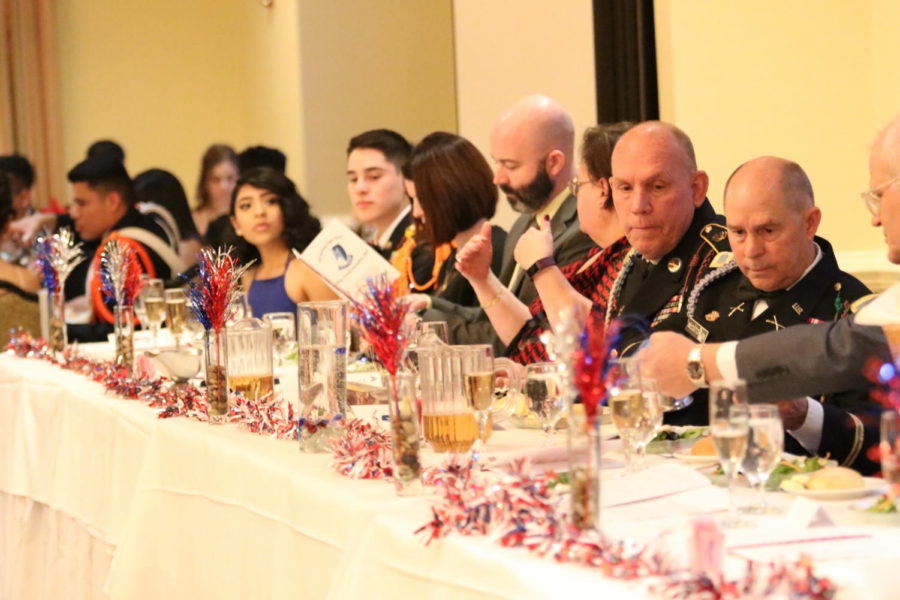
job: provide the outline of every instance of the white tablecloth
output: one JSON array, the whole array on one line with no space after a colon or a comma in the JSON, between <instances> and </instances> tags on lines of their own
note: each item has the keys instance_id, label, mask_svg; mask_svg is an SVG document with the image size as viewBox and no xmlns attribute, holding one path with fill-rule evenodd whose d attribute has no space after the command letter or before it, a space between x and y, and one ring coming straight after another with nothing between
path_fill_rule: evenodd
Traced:
<instances>
[{"instance_id":1,"label":"white tablecloth","mask_svg":"<svg viewBox=\"0 0 900 600\"><path fill-rule=\"evenodd\" d=\"M229 426L215 427L182 419L159 420L147 406L106 394L98 384L43 362L0 355L0 592L0 598L194 598L456 598L517 599L570 597L587 593L616 598L646 598L641 585L605 579L595 570L553 563L518 549L505 549L484 538L449 537L426 546L412 532L430 519L430 497L398 498L388 482L350 480L331 470L330 456L300 453L294 443L263 438ZM726 504L724 491L683 475L680 492L651 499L639 489L678 473L658 463L643 475L645 483L626 485L615 472L604 473L604 485L619 497L618 505L603 512L604 527L611 534L651 539L692 515L721 511ZM898 577L878 561L897 562L900 538L895 529L854 528L868 536L854 547L855 561L848 561L832 543L820 568L846 583L844 597L891 598ZM540 445L539 432L497 432L492 443L498 454L525 441ZM746 536L779 534L779 530L729 535L729 543L746 543ZM844 506L828 509L840 516ZM859 546L876 550L859 554Z\"/></svg>"}]
</instances>

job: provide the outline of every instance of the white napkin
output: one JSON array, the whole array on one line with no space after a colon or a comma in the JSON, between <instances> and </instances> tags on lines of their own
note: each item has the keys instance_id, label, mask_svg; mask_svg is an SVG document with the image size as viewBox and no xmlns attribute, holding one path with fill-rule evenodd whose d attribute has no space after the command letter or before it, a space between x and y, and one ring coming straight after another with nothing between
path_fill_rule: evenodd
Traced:
<instances>
[{"instance_id":1,"label":"white napkin","mask_svg":"<svg viewBox=\"0 0 900 600\"><path fill-rule=\"evenodd\" d=\"M601 505L605 508L646 501L711 486L709 479L692 468L667 461L631 475L613 478L606 478L601 481Z\"/></svg>"}]
</instances>

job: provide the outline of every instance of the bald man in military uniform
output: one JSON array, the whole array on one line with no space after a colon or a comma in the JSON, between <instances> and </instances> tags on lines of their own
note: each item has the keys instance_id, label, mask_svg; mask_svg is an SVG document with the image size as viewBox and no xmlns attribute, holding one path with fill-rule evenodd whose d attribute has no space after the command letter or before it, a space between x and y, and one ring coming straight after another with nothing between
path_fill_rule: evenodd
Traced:
<instances>
[{"instance_id":1,"label":"bald man in military uniform","mask_svg":"<svg viewBox=\"0 0 900 600\"><path fill-rule=\"evenodd\" d=\"M698 282L687 298L684 314L664 328L679 329L699 343L735 340L800 324L834 321L850 314L852 304L870 293L867 287L851 275L840 270L830 243L816 235L822 212L815 206L812 186L803 169L795 163L776 157L760 157L741 165L731 176L725 186L725 218L734 259L710 272ZM828 454L836 460L865 472L877 472L877 466L861 450L866 444L864 422L877 422L878 406L868 400L868 392L859 390L818 398L818 402L803 398L780 403L782 417L789 434L785 439L786 449L793 453ZM697 405L705 405L705 391L694 395ZM846 410L854 426L844 427L847 417Z\"/></svg>"}]
</instances>

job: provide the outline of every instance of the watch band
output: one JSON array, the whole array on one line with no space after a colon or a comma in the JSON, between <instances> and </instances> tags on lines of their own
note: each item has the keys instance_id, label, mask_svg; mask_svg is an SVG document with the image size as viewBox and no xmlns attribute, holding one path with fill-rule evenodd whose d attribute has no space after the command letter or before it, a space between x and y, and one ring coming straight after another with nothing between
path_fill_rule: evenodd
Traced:
<instances>
[{"instance_id":1,"label":"watch band","mask_svg":"<svg viewBox=\"0 0 900 600\"><path fill-rule=\"evenodd\" d=\"M526 274L531 280L538 272L547 267L556 265L555 260L553 256L549 256L537 260L526 270Z\"/></svg>"},{"instance_id":2,"label":"watch band","mask_svg":"<svg viewBox=\"0 0 900 600\"><path fill-rule=\"evenodd\" d=\"M702 360L702 344L692 347L688 355L688 359L686 367L687 375L692 384L702 388L708 385L706 373Z\"/></svg>"}]
</instances>

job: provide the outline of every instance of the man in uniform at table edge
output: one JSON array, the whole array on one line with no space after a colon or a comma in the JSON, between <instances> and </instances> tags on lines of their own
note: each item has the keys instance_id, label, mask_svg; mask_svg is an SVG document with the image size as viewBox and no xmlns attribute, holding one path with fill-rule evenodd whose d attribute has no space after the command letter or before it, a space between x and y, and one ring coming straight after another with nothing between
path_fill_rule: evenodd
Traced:
<instances>
[{"instance_id":1,"label":"man in uniform at table edge","mask_svg":"<svg viewBox=\"0 0 900 600\"><path fill-rule=\"evenodd\" d=\"M870 383L863 370L871 359L897 360L896 347L892 353L886 333L900 325L900 282L864 306L854 316L831 323L801 325L756 336L737 342L697 345L695 341L673 332L663 332L652 335L648 346L640 354L642 372L653 378L663 393L678 396L689 393L711 380L741 378L747 381L749 400L759 402L776 401L869 387ZM862 196L872 215L872 226L882 226L888 249L888 260L900 265L900 124L898 116L879 132L872 146L869 159L870 187Z\"/></svg>"}]
</instances>

